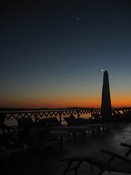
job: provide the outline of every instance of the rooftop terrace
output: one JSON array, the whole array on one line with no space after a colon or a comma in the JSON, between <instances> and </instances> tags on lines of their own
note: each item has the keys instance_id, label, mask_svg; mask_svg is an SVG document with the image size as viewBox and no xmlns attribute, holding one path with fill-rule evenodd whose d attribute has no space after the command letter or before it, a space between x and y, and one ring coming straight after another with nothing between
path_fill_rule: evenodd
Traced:
<instances>
[{"instance_id":1,"label":"rooftop terrace","mask_svg":"<svg viewBox=\"0 0 131 175\"><path fill-rule=\"evenodd\" d=\"M30 175L62 175L64 171L66 166L65 165L61 160L65 158L65 157L77 155L87 155L94 152L98 151L103 148L107 148L118 152L119 153L124 154L127 148L123 148L120 144L120 143L131 139L131 124L129 123L121 123L119 127L120 128L114 128L114 125L111 125L110 130L108 133L96 134L93 135L89 133L88 132L84 138L80 133L75 139L71 136L64 138L63 148L62 146L61 148L59 144L55 144L51 147L47 147L39 151L33 152L28 152L21 156L18 156L15 162L11 162L9 159L4 161L7 163L3 166L5 173L15 175ZM83 175L91 174L90 169L88 165L83 163L78 172L78 174ZM70 173L66 173L69 175L73 174L73 172L68 172Z\"/></svg>"}]
</instances>

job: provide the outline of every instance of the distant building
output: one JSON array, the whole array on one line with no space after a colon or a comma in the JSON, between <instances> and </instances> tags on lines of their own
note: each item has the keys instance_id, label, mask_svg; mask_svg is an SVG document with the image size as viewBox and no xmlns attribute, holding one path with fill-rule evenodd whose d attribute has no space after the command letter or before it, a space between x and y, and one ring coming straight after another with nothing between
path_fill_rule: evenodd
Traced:
<instances>
[{"instance_id":1,"label":"distant building","mask_svg":"<svg viewBox=\"0 0 131 175\"><path fill-rule=\"evenodd\" d=\"M102 93L101 106L101 115L104 121L105 119L105 121L112 117L112 110L111 101L110 92L109 79L108 72L106 71L104 72L103 81Z\"/></svg>"}]
</instances>

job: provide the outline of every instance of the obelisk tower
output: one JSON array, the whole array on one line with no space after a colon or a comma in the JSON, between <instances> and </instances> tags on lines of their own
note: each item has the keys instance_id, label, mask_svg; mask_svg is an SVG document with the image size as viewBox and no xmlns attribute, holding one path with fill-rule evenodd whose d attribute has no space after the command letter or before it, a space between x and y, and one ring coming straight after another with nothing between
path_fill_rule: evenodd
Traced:
<instances>
[{"instance_id":1,"label":"obelisk tower","mask_svg":"<svg viewBox=\"0 0 131 175\"><path fill-rule=\"evenodd\" d=\"M104 72L103 81L102 93L101 106L101 114L102 118L104 121L108 121L109 117L110 119L112 115L112 108L111 103L110 92L109 79L108 72L106 71Z\"/></svg>"}]
</instances>

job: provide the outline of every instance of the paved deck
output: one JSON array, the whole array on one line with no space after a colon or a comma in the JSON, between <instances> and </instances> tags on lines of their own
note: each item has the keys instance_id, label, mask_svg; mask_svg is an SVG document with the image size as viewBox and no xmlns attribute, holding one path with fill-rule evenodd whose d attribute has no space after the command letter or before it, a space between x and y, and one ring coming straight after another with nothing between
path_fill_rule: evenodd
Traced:
<instances>
[{"instance_id":1,"label":"paved deck","mask_svg":"<svg viewBox=\"0 0 131 175\"><path fill-rule=\"evenodd\" d=\"M97 135L91 135L90 133L83 137L80 134L75 140L71 137L68 137L64 139L63 149L57 144L52 147L42 151L34 153L27 153L17 158L17 162L13 162L7 161L6 166L7 167L3 167L5 173L15 175L17 174L22 175L62 175L64 171L65 167L65 165L61 160L66 157L68 156L79 155L87 155L93 152L98 151L103 148L106 148L111 149L118 152L119 153L124 154L126 150L126 149L121 146L120 147L120 143L131 139L131 124L120 124L120 128L114 128L114 126L111 126L110 131L109 133L105 133ZM83 164L78 172L78 174L83 175L87 174L90 175L89 167L87 164ZM69 175L74 174L71 172L67 174Z\"/></svg>"}]
</instances>

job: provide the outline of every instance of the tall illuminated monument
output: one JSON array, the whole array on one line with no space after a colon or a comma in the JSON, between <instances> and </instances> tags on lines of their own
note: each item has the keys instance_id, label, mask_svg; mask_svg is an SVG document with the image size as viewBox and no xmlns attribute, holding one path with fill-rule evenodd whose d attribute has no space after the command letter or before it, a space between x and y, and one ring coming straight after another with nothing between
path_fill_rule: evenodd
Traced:
<instances>
[{"instance_id":1,"label":"tall illuminated monument","mask_svg":"<svg viewBox=\"0 0 131 175\"><path fill-rule=\"evenodd\" d=\"M108 121L110 117L111 118L112 116L112 110L111 101L110 92L109 79L108 72L106 71L104 71L103 80L102 94L101 105L101 114L102 118L104 121Z\"/></svg>"}]
</instances>

